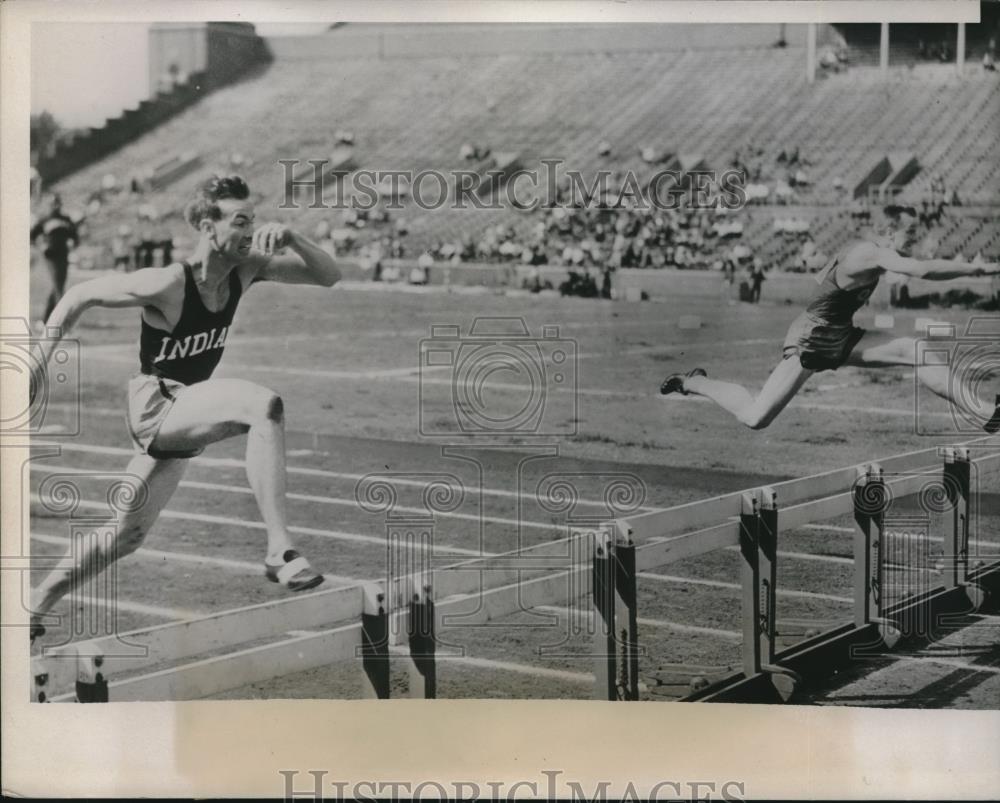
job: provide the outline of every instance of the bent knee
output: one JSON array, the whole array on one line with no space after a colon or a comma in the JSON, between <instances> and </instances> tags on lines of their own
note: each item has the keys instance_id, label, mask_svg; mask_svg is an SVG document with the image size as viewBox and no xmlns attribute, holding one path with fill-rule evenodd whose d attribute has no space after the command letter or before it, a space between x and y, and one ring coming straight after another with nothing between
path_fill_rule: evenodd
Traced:
<instances>
[{"instance_id":1,"label":"bent knee","mask_svg":"<svg viewBox=\"0 0 1000 803\"><path fill-rule=\"evenodd\" d=\"M741 422L750 429L757 431L767 428L775 416L763 414L756 411L749 411L739 417Z\"/></svg>"},{"instance_id":2,"label":"bent knee","mask_svg":"<svg viewBox=\"0 0 1000 803\"><path fill-rule=\"evenodd\" d=\"M284 423L284 407L282 398L276 394L271 394L266 402L265 417L269 420L276 423Z\"/></svg>"},{"instance_id":3,"label":"bent knee","mask_svg":"<svg viewBox=\"0 0 1000 803\"><path fill-rule=\"evenodd\" d=\"M267 422L284 423L284 407L282 397L271 391L265 391L254 395L246 401L242 408L242 412L238 419L239 423L248 428L258 424Z\"/></svg>"}]
</instances>

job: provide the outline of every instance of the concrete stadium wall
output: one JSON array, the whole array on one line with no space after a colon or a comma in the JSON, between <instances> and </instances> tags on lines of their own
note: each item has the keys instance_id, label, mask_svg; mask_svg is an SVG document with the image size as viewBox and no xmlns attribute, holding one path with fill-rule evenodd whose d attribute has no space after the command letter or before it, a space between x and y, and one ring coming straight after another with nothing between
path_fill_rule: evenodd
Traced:
<instances>
[{"instance_id":1,"label":"concrete stadium wall","mask_svg":"<svg viewBox=\"0 0 1000 803\"><path fill-rule=\"evenodd\" d=\"M625 269L617 272L614 283L617 298L626 298L629 290L646 292L651 298L721 295L723 288L721 273L714 271L689 271L670 269L648 270ZM808 274L772 271L767 274L762 289L762 297L768 300L801 304L811 300L817 289L816 274ZM984 297L991 297L998 289L996 281L986 277L970 277L965 279L942 282L911 280L908 284L909 294L913 297L956 290L970 290ZM872 299L873 306L889 305L889 284L883 281L878 287Z\"/></svg>"},{"instance_id":2,"label":"concrete stadium wall","mask_svg":"<svg viewBox=\"0 0 1000 803\"><path fill-rule=\"evenodd\" d=\"M378 25L350 24L316 37L272 37L267 40L277 60L407 59L452 56L493 56L507 54L551 54L697 50L761 49L773 46L781 34L778 24L713 25L703 24L666 25L515 25L511 24L479 25ZM805 47L806 25L786 25L785 39L789 47Z\"/></svg>"},{"instance_id":3,"label":"concrete stadium wall","mask_svg":"<svg viewBox=\"0 0 1000 803\"><path fill-rule=\"evenodd\" d=\"M623 269L615 272L612 278L615 297L619 299L638 298L645 292L651 299L721 296L723 292L722 274L718 271L662 269ZM467 263L452 267L444 263L437 263L430 269L430 285L446 284L503 288L521 288L532 269L521 264L479 264ZM805 304L812 298L817 289L816 274L769 272L761 294L765 300L782 303ZM986 277L972 277L967 279L938 282L914 280L908 284L911 296L967 289L987 298L998 292L997 282ZM343 259L338 261L345 279L360 281L371 280L372 272L365 270L356 259ZM555 266L541 266L537 268L541 282L549 282L555 290L569 277L569 269ZM394 266L400 269L400 282L405 283L415 262L411 260L383 260L383 266ZM871 301L874 307L889 306L889 285L882 282ZM595 273L595 278L600 286L601 276Z\"/></svg>"}]
</instances>

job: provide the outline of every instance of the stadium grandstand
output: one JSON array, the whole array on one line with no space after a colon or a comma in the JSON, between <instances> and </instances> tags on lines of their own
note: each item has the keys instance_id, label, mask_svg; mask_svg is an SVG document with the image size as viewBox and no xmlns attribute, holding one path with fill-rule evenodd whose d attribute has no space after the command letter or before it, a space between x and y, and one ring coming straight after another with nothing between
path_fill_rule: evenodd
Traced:
<instances>
[{"instance_id":1,"label":"stadium grandstand","mask_svg":"<svg viewBox=\"0 0 1000 803\"><path fill-rule=\"evenodd\" d=\"M717 268L733 250L741 261L758 256L768 269L811 271L870 218L870 202L889 192L921 210L924 255L995 259L1000 255L1000 140L991 134L1000 128L999 75L989 67L996 47L997 11L986 6L981 24L964 26L964 64L956 64L957 26L892 25L886 64L879 65L879 26L673 26L662 30L503 26L428 26L417 34L400 26L339 25L317 36L270 38L271 61L241 79L206 92L134 140L52 182L86 228L84 262L96 265L158 264L185 234L180 214L187 173L195 167L240 172L280 218L286 177L279 160L297 160L299 177L312 174L309 159L325 159L340 177L359 170L537 169L545 158L588 176L609 170L613 181L631 171L645 182L660 168L740 170L746 183L747 204L735 213L692 208L644 214L603 209L490 209L420 208L406 191L381 193L375 210L307 209L303 220L344 257L358 257L367 268L387 258L415 259L424 253L450 264L504 262L588 267ZM37 169L47 175L44 155Z\"/></svg>"}]
</instances>

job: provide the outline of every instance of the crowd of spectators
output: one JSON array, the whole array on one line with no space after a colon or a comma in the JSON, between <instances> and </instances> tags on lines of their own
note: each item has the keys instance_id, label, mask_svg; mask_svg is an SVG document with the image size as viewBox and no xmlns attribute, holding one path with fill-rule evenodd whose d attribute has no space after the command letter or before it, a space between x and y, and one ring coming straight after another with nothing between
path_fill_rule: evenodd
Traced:
<instances>
[{"instance_id":1,"label":"crowd of spectators","mask_svg":"<svg viewBox=\"0 0 1000 803\"><path fill-rule=\"evenodd\" d=\"M557 207L537 211L537 218L530 225L517 227L507 222L487 226L476 239L468 234L453 242L437 242L429 252L434 258L456 262L466 260L488 263L519 263L525 265L556 265L575 268L653 268L672 267L690 269L711 267L722 244L739 237L742 231L741 223L729 219L733 214L713 209L661 210L642 208Z\"/></svg>"},{"instance_id":2,"label":"crowd of spectators","mask_svg":"<svg viewBox=\"0 0 1000 803\"><path fill-rule=\"evenodd\" d=\"M810 191L815 184L808 170L814 165L801 151L798 145L782 147L776 154L748 142L736 150L728 166L741 173L748 203L791 205L801 201L801 195ZM836 200L843 201L846 190L844 180L838 176L833 176L821 187Z\"/></svg>"}]
</instances>

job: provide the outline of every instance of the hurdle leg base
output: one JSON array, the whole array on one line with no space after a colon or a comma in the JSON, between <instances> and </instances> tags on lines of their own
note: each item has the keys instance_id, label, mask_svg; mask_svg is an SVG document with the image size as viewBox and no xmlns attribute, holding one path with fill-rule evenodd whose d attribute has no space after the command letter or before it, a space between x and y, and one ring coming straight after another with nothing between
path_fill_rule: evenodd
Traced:
<instances>
[{"instance_id":1,"label":"hurdle leg base","mask_svg":"<svg viewBox=\"0 0 1000 803\"><path fill-rule=\"evenodd\" d=\"M887 649L893 649L897 643L901 640L903 634L897 623L893 620L882 618L871 618L871 624L876 625L879 636Z\"/></svg>"},{"instance_id":2,"label":"hurdle leg base","mask_svg":"<svg viewBox=\"0 0 1000 803\"><path fill-rule=\"evenodd\" d=\"M803 681L800 675L791 669L775 665L768 664L764 664L761 668L763 672L769 675L771 682L778 694L782 702L788 702L792 697L797 689L801 687Z\"/></svg>"},{"instance_id":3,"label":"hurdle leg base","mask_svg":"<svg viewBox=\"0 0 1000 803\"><path fill-rule=\"evenodd\" d=\"M990 594L981 585L974 583L965 583L962 587L965 595L972 607L973 612L979 612L986 604L990 598Z\"/></svg>"}]
</instances>

